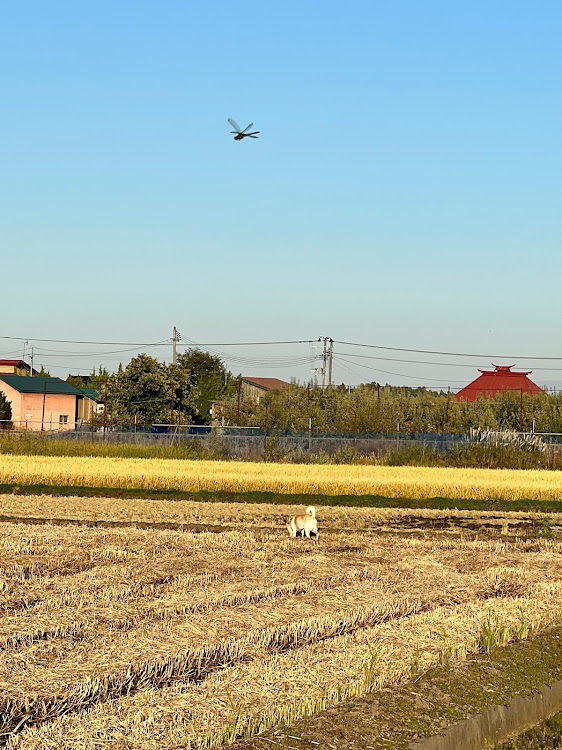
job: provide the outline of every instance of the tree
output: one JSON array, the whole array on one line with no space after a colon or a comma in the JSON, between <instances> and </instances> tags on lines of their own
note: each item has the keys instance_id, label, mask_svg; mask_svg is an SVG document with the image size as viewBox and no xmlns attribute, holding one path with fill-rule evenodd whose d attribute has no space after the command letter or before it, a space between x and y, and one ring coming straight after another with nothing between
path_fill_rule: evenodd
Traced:
<instances>
[{"instance_id":1,"label":"tree","mask_svg":"<svg viewBox=\"0 0 562 750\"><path fill-rule=\"evenodd\" d=\"M193 390L186 373L176 366L168 367L152 357L145 354L141 354L131 360L124 370L120 365L118 372L108 378L108 412L111 422L119 424L133 424L150 425L155 423L169 424L174 411L174 424L178 415L184 425L191 422L195 413Z\"/></svg>"},{"instance_id":2,"label":"tree","mask_svg":"<svg viewBox=\"0 0 562 750\"><path fill-rule=\"evenodd\" d=\"M0 429L8 429L12 426L10 421L12 417L11 408L11 404L6 399L3 393L0 392Z\"/></svg>"},{"instance_id":3,"label":"tree","mask_svg":"<svg viewBox=\"0 0 562 750\"><path fill-rule=\"evenodd\" d=\"M112 422L123 423L133 423L136 417L139 424L149 425L156 422L168 421L165 416L166 406L169 402L169 396L165 366L153 358L145 354L141 354L131 360L124 370L119 371L110 377L108 381L108 413Z\"/></svg>"},{"instance_id":4,"label":"tree","mask_svg":"<svg viewBox=\"0 0 562 750\"><path fill-rule=\"evenodd\" d=\"M105 390L105 386L109 379L110 375L106 368L105 368L100 365L98 371L94 367L90 376L84 376L77 375L76 376L70 375L67 377L66 382L75 387L81 389L86 388L96 390L101 397Z\"/></svg>"},{"instance_id":5,"label":"tree","mask_svg":"<svg viewBox=\"0 0 562 750\"><path fill-rule=\"evenodd\" d=\"M201 424L209 424L211 420L211 409L213 401L221 400L233 396L236 392L236 381L219 357L198 349L193 348L178 356L177 370L186 374L194 391L194 401L196 409L195 422Z\"/></svg>"}]
</instances>

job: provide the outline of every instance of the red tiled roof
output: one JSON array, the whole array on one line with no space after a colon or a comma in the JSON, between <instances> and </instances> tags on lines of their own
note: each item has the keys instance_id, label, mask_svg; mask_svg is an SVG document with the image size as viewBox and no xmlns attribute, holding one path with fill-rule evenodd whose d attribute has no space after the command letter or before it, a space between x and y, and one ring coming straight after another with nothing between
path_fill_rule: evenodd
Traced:
<instances>
[{"instance_id":1,"label":"red tiled roof","mask_svg":"<svg viewBox=\"0 0 562 750\"><path fill-rule=\"evenodd\" d=\"M290 387L290 384L277 378L261 378L243 377L241 381L255 386L264 390L283 390Z\"/></svg>"},{"instance_id":2,"label":"red tiled roof","mask_svg":"<svg viewBox=\"0 0 562 750\"><path fill-rule=\"evenodd\" d=\"M30 366L22 360L20 358L19 360L15 359L0 359L0 366L11 366L18 367L21 365L23 365L29 369L30 369Z\"/></svg>"},{"instance_id":3,"label":"red tiled roof","mask_svg":"<svg viewBox=\"0 0 562 750\"><path fill-rule=\"evenodd\" d=\"M462 389L456 395L456 400L468 400L472 401L476 400L478 396L482 396L492 398L504 391L515 391L530 394L538 394L544 391L527 377L533 371L523 372L512 372L511 367L515 366L498 366L494 365L495 371L478 370L482 374L472 382Z\"/></svg>"}]
</instances>

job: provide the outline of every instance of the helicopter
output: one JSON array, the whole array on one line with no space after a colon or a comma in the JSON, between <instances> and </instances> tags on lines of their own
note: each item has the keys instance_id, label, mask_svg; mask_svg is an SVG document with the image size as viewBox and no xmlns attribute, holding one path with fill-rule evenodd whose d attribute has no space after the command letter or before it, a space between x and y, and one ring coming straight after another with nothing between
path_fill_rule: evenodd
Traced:
<instances>
[{"instance_id":1,"label":"helicopter","mask_svg":"<svg viewBox=\"0 0 562 750\"><path fill-rule=\"evenodd\" d=\"M239 141L247 137L257 139L258 135L261 131L247 132L253 127L253 123L250 123L247 127L242 130L236 122L232 119L228 117L228 123L235 129L231 133L235 134L234 139Z\"/></svg>"}]
</instances>

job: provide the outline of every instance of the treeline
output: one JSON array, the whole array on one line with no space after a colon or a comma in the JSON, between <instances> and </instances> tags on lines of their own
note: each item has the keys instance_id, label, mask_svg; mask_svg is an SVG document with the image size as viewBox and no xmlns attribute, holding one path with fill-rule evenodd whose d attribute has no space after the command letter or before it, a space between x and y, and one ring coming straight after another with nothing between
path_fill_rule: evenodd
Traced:
<instances>
[{"instance_id":1,"label":"treeline","mask_svg":"<svg viewBox=\"0 0 562 750\"><path fill-rule=\"evenodd\" d=\"M518 392L505 392L492 399L481 398L474 402L456 401L453 394L418 389L383 386L374 383L360 386L351 391L342 386L324 390L294 385L283 391L267 392L258 404L241 396L222 404L220 411L221 421L226 424L274 429L369 432L432 433L467 433L472 428L544 432L562 432L562 394L522 395Z\"/></svg>"},{"instance_id":2,"label":"treeline","mask_svg":"<svg viewBox=\"0 0 562 750\"><path fill-rule=\"evenodd\" d=\"M78 388L90 388L96 391L102 403L107 406L106 414L97 416L99 422L105 421L110 425L151 425L156 423L169 424L211 424L211 405L216 401L232 398L237 392L237 381L227 369L220 358L196 349L192 349L178 355L176 364L165 364L146 354L141 354L133 358L124 368L121 364L115 374L109 374L103 367L86 378L71 375L66 381Z\"/></svg>"},{"instance_id":3,"label":"treeline","mask_svg":"<svg viewBox=\"0 0 562 750\"><path fill-rule=\"evenodd\" d=\"M190 349L177 357L177 365L165 364L146 354L140 354L112 375L101 368L86 379L70 376L67 381L76 386L96 389L103 404L107 401L106 421L108 425L197 424L217 424L279 429L352 432L419 433L465 433L473 429L510 430L530 432L562 432L562 394L521 395L520 391L503 393L492 399L481 398L474 402L457 402L453 393L428 391L424 388L396 387L371 383L350 389L342 385L325 389L293 384L285 390L266 392L258 403L246 395L240 377L233 376L219 357L197 349Z\"/></svg>"}]
</instances>

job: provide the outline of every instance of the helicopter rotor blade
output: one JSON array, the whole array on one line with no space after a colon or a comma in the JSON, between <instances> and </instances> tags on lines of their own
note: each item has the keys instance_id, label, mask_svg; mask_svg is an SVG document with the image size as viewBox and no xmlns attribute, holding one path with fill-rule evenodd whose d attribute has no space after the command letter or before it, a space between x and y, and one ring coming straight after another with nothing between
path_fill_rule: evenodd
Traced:
<instances>
[{"instance_id":1,"label":"helicopter rotor blade","mask_svg":"<svg viewBox=\"0 0 562 750\"><path fill-rule=\"evenodd\" d=\"M229 118L228 119L229 124L234 128L234 129L237 133L241 133L242 132L238 124L233 119Z\"/></svg>"}]
</instances>

